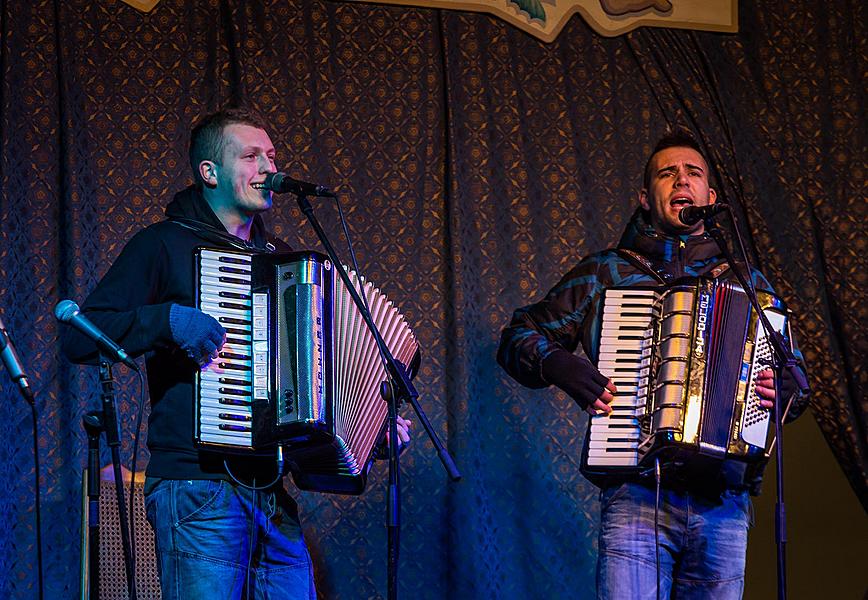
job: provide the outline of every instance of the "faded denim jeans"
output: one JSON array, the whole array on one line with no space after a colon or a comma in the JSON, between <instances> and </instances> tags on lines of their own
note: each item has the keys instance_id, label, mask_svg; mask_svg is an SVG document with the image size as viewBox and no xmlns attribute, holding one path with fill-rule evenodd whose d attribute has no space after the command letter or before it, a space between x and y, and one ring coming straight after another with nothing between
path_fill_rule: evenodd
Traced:
<instances>
[{"instance_id":1,"label":"faded denim jeans","mask_svg":"<svg viewBox=\"0 0 868 600\"><path fill-rule=\"evenodd\" d=\"M295 502L279 484L266 491L254 491L220 480L177 480L149 478L146 483L146 507L148 520L154 531L163 600L190 599L240 600L250 598L258 600L311 600L316 597L310 557L302 535Z\"/></svg>"},{"instance_id":2,"label":"faded denim jeans","mask_svg":"<svg viewBox=\"0 0 868 600\"><path fill-rule=\"evenodd\" d=\"M742 598L748 529L750 524L750 501L747 492L725 492L718 503L690 493L664 489L661 493L659 526L661 598L683 600L695 599L736 600ZM655 556L654 517L655 490L633 482L605 488L600 494L601 518L597 572L597 597L601 600L655 600L657 580Z\"/></svg>"}]
</instances>

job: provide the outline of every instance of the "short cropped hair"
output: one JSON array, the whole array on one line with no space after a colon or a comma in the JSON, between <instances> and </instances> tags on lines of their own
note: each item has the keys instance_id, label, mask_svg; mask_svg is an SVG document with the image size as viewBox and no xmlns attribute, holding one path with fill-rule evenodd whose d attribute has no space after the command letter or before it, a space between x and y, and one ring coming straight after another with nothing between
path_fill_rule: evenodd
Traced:
<instances>
[{"instance_id":1,"label":"short cropped hair","mask_svg":"<svg viewBox=\"0 0 868 600\"><path fill-rule=\"evenodd\" d=\"M693 149L700 154L708 166L709 163L707 157L693 134L688 130L682 128L678 128L667 132L660 138L648 158L645 167L643 181L643 189L649 189L652 176L651 169L651 162L654 156L659 152L666 149L676 147L685 147Z\"/></svg>"},{"instance_id":2,"label":"short cropped hair","mask_svg":"<svg viewBox=\"0 0 868 600\"><path fill-rule=\"evenodd\" d=\"M227 126L235 124L247 125L265 130L266 126L264 119L254 111L244 108L229 108L206 116L199 120L191 132L189 151L189 157L196 184L201 187L203 183L199 170L199 166L202 161L208 160L219 164L226 146L224 131Z\"/></svg>"}]
</instances>

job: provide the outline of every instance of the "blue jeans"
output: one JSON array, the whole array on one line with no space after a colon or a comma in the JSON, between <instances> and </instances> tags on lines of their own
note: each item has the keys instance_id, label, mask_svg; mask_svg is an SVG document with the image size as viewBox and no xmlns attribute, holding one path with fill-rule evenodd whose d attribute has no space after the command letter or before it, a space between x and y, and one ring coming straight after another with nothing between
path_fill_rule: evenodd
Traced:
<instances>
[{"instance_id":1,"label":"blue jeans","mask_svg":"<svg viewBox=\"0 0 868 600\"><path fill-rule=\"evenodd\" d=\"M154 530L158 565L163 600L247 599L270 600L277 599L308 600L316 598L310 557L303 538L294 501L279 484L266 491L255 492L222 480L149 480L145 502L148 520Z\"/></svg>"},{"instance_id":2,"label":"blue jeans","mask_svg":"<svg viewBox=\"0 0 868 600\"><path fill-rule=\"evenodd\" d=\"M690 493L664 489L661 493L659 528L661 598L735 600L742 598L747 537L750 520L750 502L747 492L726 492L718 503ZM601 490L601 523L597 572L597 597L601 600L652 600L656 598L657 573L656 569L654 519L655 490L636 483L626 483Z\"/></svg>"}]
</instances>

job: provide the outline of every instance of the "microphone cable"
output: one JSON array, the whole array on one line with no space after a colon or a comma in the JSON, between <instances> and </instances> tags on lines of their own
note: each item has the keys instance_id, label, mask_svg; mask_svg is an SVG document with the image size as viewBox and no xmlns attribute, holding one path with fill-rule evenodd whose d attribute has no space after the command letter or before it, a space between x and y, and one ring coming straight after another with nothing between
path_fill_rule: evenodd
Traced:
<instances>
[{"instance_id":1,"label":"microphone cable","mask_svg":"<svg viewBox=\"0 0 868 600\"><path fill-rule=\"evenodd\" d=\"M656 578L656 596L657 600L661 600L661 576L660 555L659 532L659 515L661 487L661 471L659 456L655 458L655 499L654 522L655 552Z\"/></svg>"},{"instance_id":2,"label":"microphone cable","mask_svg":"<svg viewBox=\"0 0 868 600\"><path fill-rule=\"evenodd\" d=\"M144 407L144 386L145 388L144 376L141 369L136 369L139 381L139 401L138 403L130 470L131 474L128 503L129 505L129 516L130 550L133 573L135 573L136 557L135 528L135 506L134 502L136 487L136 476L138 452L143 419ZM142 488L142 501L144 504L144 485ZM137 585L133 576L133 587ZM135 595L131 593L130 597L135 599Z\"/></svg>"},{"instance_id":3,"label":"microphone cable","mask_svg":"<svg viewBox=\"0 0 868 600\"><path fill-rule=\"evenodd\" d=\"M248 562L245 577L246 582L245 586L245 595L247 600L251 599L251 589L255 586L256 577L251 578L252 567L254 551L254 541L256 533L257 490L255 477L252 482L251 493L251 503L250 526L248 544Z\"/></svg>"},{"instance_id":4,"label":"microphone cable","mask_svg":"<svg viewBox=\"0 0 868 600\"><path fill-rule=\"evenodd\" d=\"M44 596L43 579L43 560L42 537L41 501L40 486L40 464L38 446L38 414L35 403L29 403L31 410L33 434L33 445L35 480L35 508L36 536L37 558L37 568L38 596L39 600L43 600Z\"/></svg>"}]
</instances>

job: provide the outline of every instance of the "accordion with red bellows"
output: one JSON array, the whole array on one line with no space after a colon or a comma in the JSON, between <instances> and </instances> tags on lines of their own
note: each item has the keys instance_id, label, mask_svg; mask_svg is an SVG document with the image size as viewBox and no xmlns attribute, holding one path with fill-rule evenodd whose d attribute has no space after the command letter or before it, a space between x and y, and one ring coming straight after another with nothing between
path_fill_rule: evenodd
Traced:
<instances>
[{"instance_id":1,"label":"accordion with red bellows","mask_svg":"<svg viewBox=\"0 0 868 600\"><path fill-rule=\"evenodd\" d=\"M583 472L605 474L644 470L658 457L665 463L692 464L701 468L728 458L752 462L765 458L772 441L770 434L771 411L761 407L755 389L758 372L771 366L771 346L761 324L743 289L735 283L699 278L665 288L610 288L605 291L597 368L614 382L618 390L610 414L591 416L590 429L583 455ZM787 313L782 301L769 292L758 291L759 304L773 327L789 338Z\"/></svg>"}]
</instances>

